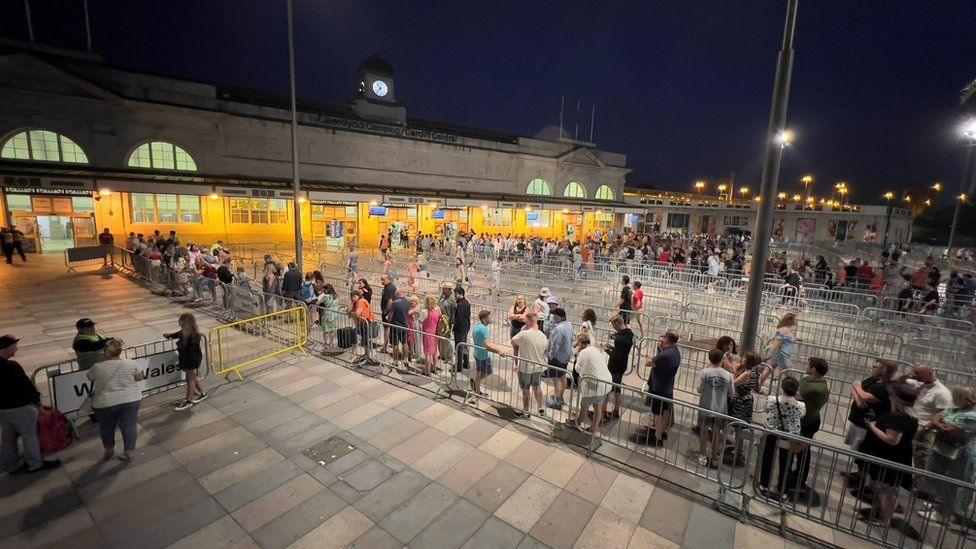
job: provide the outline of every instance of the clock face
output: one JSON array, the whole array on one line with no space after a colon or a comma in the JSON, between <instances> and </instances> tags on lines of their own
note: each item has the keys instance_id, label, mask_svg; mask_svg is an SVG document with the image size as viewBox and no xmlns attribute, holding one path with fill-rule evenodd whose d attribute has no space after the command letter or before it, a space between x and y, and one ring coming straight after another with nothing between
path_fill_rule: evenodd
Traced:
<instances>
[{"instance_id":1,"label":"clock face","mask_svg":"<svg viewBox=\"0 0 976 549\"><path fill-rule=\"evenodd\" d=\"M389 90L388 86L383 80L377 80L372 83L372 89L375 95L379 97L384 97L388 94Z\"/></svg>"}]
</instances>

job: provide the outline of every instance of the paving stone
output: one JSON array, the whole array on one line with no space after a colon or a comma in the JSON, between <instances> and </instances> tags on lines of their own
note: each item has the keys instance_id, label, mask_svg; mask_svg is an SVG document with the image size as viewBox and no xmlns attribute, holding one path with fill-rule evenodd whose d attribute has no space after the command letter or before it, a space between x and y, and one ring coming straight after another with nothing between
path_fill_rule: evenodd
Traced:
<instances>
[{"instance_id":1,"label":"paving stone","mask_svg":"<svg viewBox=\"0 0 976 549\"><path fill-rule=\"evenodd\" d=\"M169 549L195 549L200 547L213 548L238 548L243 546L248 542L252 543L248 535L231 516L224 516L211 524L169 546Z\"/></svg>"},{"instance_id":2,"label":"paving stone","mask_svg":"<svg viewBox=\"0 0 976 549\"><path fill-rule=\"evenodd\" d=\"M403 544L394 538L379 526L374 526L364 534L348 545L349 549L403 549Z\"/></svg>"},{"instance_id":3,"label":"paving stone","mask_svg":"<svg viewBox=\"0 0 976 549\"><path fill-rule=\"evenodd\" d=\"M688 519L688 523L682 543L683 546L693 549L719 549L730 548L734 546L735 538L736 521L729 517L702 505L693 504Z\"/></svg>"},{"instance_id":4,"label":"paving stone","mask_svg":"<svg viewBox=\"0 0 976 549\"><path fill-rule=\"evenodd\" d=\"M496 458L479 450L473 450L437 478L438 482L449 488L459 495L463 495L476 483L491 471L499 462Z\"/></svg>"},{"instance_id":5,"label":"paving stone","mask_svg":"<svg viewBox=\"0 0 976 549\"><path fill-rule=\"evenodd\" d=\"M501 428L489 421L481 420L474 423L466 427L455 435L457 439L476 447L480 445L496 433Z\"/></svg>"},{"instance_id":6,"label":"paving stone","mask_svg":"<svg viewBox=\"0 0 976 549\"><path fill-rule=\"evenodd\" d=\"M197 478L205 476L217 470L248 457L268 447L266 443L255 437L251 436L239 443L224 447L210 454L185 464L185 469L192 475Z\"/></svg>"},{"instance_id":7,"label":"paving stone","mask_svg":"<svg viewBox=\"0 0 976 549\"><path fill-rule=\"evenodd\" d=\"M601 503L602 507L634 523L638 522L654 489L653 485L625 474L619 474L614 481Z\"/></svg>"},{"instance_id":8,"label":"paving stone","mask_svg":"<svg viewBox=\"0 0 976 549\"><path fill-rule=\"evenodd\" d=\"M533 476L529 476L503 504L493 513L499 518L511 524L524 532L529 532L561 492L559 488Z\"/></svg>"},{"instance_id":9,"label":"paving stone","mask_svg":"<svg viewBox=\"0 0 976 549\"><path fill-rule=\"evenodd\" d=\"M410 469L405 469L378 486L353 505L374 522L380 521L413 497L421 490L430 483L429 479Z\"/></svg>"},{"instance_id":10,"label":"paving stone","mask_svg":"<svg viewBox=\"0 0 976 549\"><path fill-rule=\"evenodd\" d=\"M254 436L239 425L232 428L171 452L174 458L184 464L188 463L209 455L227 446L237 445L247 440L255 438Z\"/></svg>"},{"instance_id":11,"label":"paving stone","mask_svg":"<svg viewBox=\"0 0 976 549\"><path fill-rule=\"evenodd\" d=\"M327 488L323 488L317 494L272 520L251 534L253 538L263 549L279 549L287 547L345 508L347 504L338 496Z\"/></svg>"},{"instance_id":12,"label":"paving stone","mask_svg":"<svg viewBox=\"0 0 976 549\"><path fill-rule=\"evenodd\" d=\"M784 540L773 533L767 532L749 524L737 523L735 527L735 533L734 546L739 549L785 549L786 545Z\"/></svg>"},{"instance_id":13,"label":"paving stone","mask_svg":"<svg viewBox=\"0 0 976 549\"><path fill-rule=\"evenodd\" d=\"M665 489L658 485L653 492L639 521L640 526L676 543L681 544L684 537L692 506L691 502Z\"/></svg>"},{"instance_id":14,"label":"paving stone","mask_svg":"<svg viewBox=\"0 0 976 549\"><path fill-rule=\"evenodd\" d=\"M42 544L47 549L103 549L107 545L97 527L91 527L82 531L74 533L55 542ZM24 544L18 544L14 547L24 547ZM39 543L33 546L41 546Z\"/></svg>"},{"instance_id":15,"label":"paving stone","mask_svg":"<svg viewBox=\"0 0 976 549\"><path fill-rule=\"evenodd\" d=\"M426 424L409 417L398 424L383 431L367 439L371 444L384 451L388 451L428 428Z\"/></svg>"},{"instance_id":16,"label":"paving stone","mask_svg":"<svg viewBox=\"0 0 976 549\"><path fill-rule=\"evenodd\" d=\"M215 494L268 467L284 460L283 456L271 448L267 448L254 454L211 473L199 479L200 484L211 494Z\"/></svg>"},{"instance_id":17,"label":"paving stone","mask_svg":"<svg viewBox=\"0 0 976 549\"><path fill-rule=\"evenodd\" d=\"M490 516L486 511L463 499L458 499L438 517L411 542L411 546L422 547L455 548L461 547L481 526Z\"/></svg>"},{"instance_id":18,"label":"paving stone","mask_svg":"<svg viewBox=\"0 0 976 549\"><path fill-rule=\"evenodd\" d=\"M299 467L290 461L279 461L228 487L214 495L215 499L229 512L233 511L271 491L303 473Z\"/></svg>"},{"instance_id":19,"label":"paving stone","mask_svg":"<svg viewBox=\"0 0 976 549\"><path fill-rule=\"evenodd\" d=\"M431 483L425 487L413 497L402 504L379 523L381 527L403 543L407 543L429 524L443 513L458 497L446 488L436 483Z\"/></svg>"},{"instance_id":20,"label":"paving stone","mask_svg":"<svg viewBox=\"0 0 976 549\"><path fill-rule=\"evenodd\" d=\"M290 547L294 549L328 549L345 547L358 538L375 524L353 507L347 507L304 536Z\"/></svg>"},{"instance_id":21,"label":"paving stone","mask_svg":"<svg viewBox=\"0 0 976 549\"><path fill-rule=\"evenodd\" d=\"M506 459L526 438L525 436L512 430L502 428L478 447L498 459Z\"/></svg>"},{"instance_id":22,"label":"paving stone","mask_svg":"<svg viewBox=\"0 0 976 549\"><path fill-rule=\"evenodd\" d=\"M680 545L669 539L663 537L640 526L636 526L627 549L645 549L650 547L657 549L679 549Z\"/></svg>"},{"instance_id":23,"label":"paving stone","mask_svg":"<svg viewBox=\"0 0 976 549\"><path fill-rule=\"evenodd\" d=\"M359 500L364 494L364 493L357 490L344 481L340 479L328 487L331 490L341 497L346 503L351 504Z\"/></svg>"},{"instance_id":24,"label":"paving stone","mask_svg":"<svg viewBox=\"0 0 976 549\"><path fill-rule=\"evenodd\" d=\"M634 522L625 519L614 513L601 508L597 508L576 542L574 547L581 549L627 549L636 526Z\"/></svg>"},{"instance_id":25,"label":"paving stone","mask_svg":"<svg viewBox=\"0 0 976 549\"><path fill-rule=\"evenodd\" d=\"M547 546L529 535L526 535L522 540L517 549L549 549Z\"/></svg>"},{"instance_id":26,"label":"paving stone","mask_svg":"<svg viewBox=\"0 0 976 549\"><path fill-rule=\"evenodd\" d=\"M84 501L91 501L118 492L143 482L150 478L179 467L179 463L169 455L166 455L155 459L141 463L137 461L132 463L126 464L113 465L114 474L78 488L78 493Z\"/></svg>"},{"instance_id":27,"label":"paving stone","mask_svg":"<svg viewBox=\"0 0 976 549\"><path fill-rule=\"evenodd\" d=\"M362 464L370 458L363 450L355 449L348 453L338 459L326 465L327 470L340 477L347 473L352 473Z\"/></svg>"},{"instance_id":28,"label":"paving stone","mask_svg":"<svg viewBox=\"0 0 976 549\"><path fill-rule=\"evenodd\" d=\"M276 413L282 410L292 408L294 404L284 399L276 399L269 402L259 404L238 412L229 417L241 425L246 425L272 414Z\"/></svg>"},{"instance_id":29,"label":"paving stone","mask_svg":"<svg viewBox=\"0 0 976 549\"><path fill-rule=\"evenodd\" d=\"M500 462L496 467L475 484L465 493L464 497L489 512L493 513L506 501L525 480L529 474L505 462Z\"/></svg>"},{"instance_id":30,"label":"paving stone","mask_svg":"<svg viewBox=\"0 0 976 549\"><path fill-rule=\"evenodd\" d=\"M299 406L292 405L267 414L247 423L242 423L251 433L259 433L264 432L290 422L294 421L303 416L309 415L305 409Z\"/></svg>"},{"instance_id":31,"label":"paving stone","mask_svg":"<svg viewBox=\"0 0 976 549\"><path fill-rule=\"evenodd\" d=\"M464 458L467 454L473 450L473 447L455 439L450 438L416 461L413 465L414 469L432 479L436 478Z\"/></svg>"},{"instance_id":32,"label":"paving stone","mask_svg":"<svg viewBox=\"0 0 976 549\"><path fill-rule=\"evenodd\" d=\"M313 444L336 434L337 430L336 426L328 422L324 422L314 427L285 440L278 442L273 442L272 446L281 454L289 457L302 452Z\"/></svg>"},{"instance_id":33,"label":"paving stone","mask_svg":"<svg viewBox=\"0 0 976 549\"><path fill-rule=\"evenodd\" d=\"M129 505L124 501L116 500L119 510L104 520L97 521L97 525L108 542L113 543L120 540L135 538L140 530L145 528L146 509L151 506L155 524L160 519L164 519L204 500L209 499L209 494L198 484L193 482L174 486L160 490L156 498L139 505Z\"/></svg>"},{"instance_id":34,"label":"paving stone","mask_svg":"<svg viewBox=\"0 0 976 549\"><path fill-rule=\"evenodd\" d=\"M264 495L243 506L232 513L235 520L248 532L253 532L297 505L307 500L322 490L323 486L310 476L306 474L294 478Z\"/></svg>"},{"instance_id":35,"label":"paving stone","mask_svg":"<svg viewBox=\"0 0 976 549\"><path fill-rule=\"evenodd\" d=\"M428 428L407 440L389 451L390 455L408 465L410 465L447 440L448 436L442 432L432 428Z\"/></svg>"},{"instance_id":36,"label":"paving stone","mask_svg":"<svg viewBox=\"0 0 976 549\"><path fill-rule=\"evenodd\" d=\"M600 504L619 473L603 465L587 459L580 467L573 479L566 485L566 490L579 496L594 504Z\"/></svg>"},{"instance_id":37,"label":"paving stone","mask_svg":"<svg viewBox=\"0 0 976 549\"><path fill-rule=\"evenodd\" d=\"M535 469L533 474L561 488L565 487L574 476L585 461L583 457L571 452L560 449L556 449Z\"/></svg>"},{"instance_id":38,"label":"paving stone","mask_svg":"<svg viewBox=\"0 0 976 549\"><path fill-rule=\"evenodd\" d=\"M377 415L362 422L349 430L350 433L362 439L367 440L376 435L386 430L394 427L408 418L401 412L391 409L387 409Z\"/></svg>"},{"instance_id":39,"label":"paving stone","mask_svg":"<svg viewBox=\"0 0 976 549\"><path fill-rule=\"evenodd\" d=\"M518 546L524 536L522 532L495 517L489 517L462 547L465 549L513 549Z\"/></svg>"},{"instance_id":40,"label":"paving stone","mask_svg":"<svg viewBox=\"0 0 976 549\"><path fill-rule=\"evenodd\" d=\"M139 529L129 537L116 539L112 544L125 547L137 546L141 548L162 548L204 528L224 516L224 511L218 503L209 497L162 519L155 518L151 521L142 520ZM103 528L102 532L107 538L108 534Z\"/></svg>"},{"instance_id":41,"label":"paving stone","mask_svg":"<svg viewBox=\"0 0 976 549\"><path fill-rule=\"evenodd\" d=\"M307 414L297 418L275 428L267 431L257 431L248 429L270 445L275 443L284 441L323 423L322 419L314 414Z\"/></svg>"},{"instance_id":42,"label":"paving stone","mask_svg":"<svg viewBox=\"0 0 976 549\"><path fill-rule=\"evenodd\" d=\"M0 548L29 547L45 547L71 537L95 526L85 508L77 508L75 510L38 524L10 537L0 540Z\"/></svg>"},{"instance_id":43,"label":"paving stone","mask_svg":"<svg viewBox=\"0 0 976 549\"><path fill-rule=\"evenodd\" d=\"M118 513L152 502L173 490L178 490L190 484L196 484L192 476L183 469L172 469L129 488L102 498L97 499L86 504L86 509L95 522L101 522ZM196 486L202 498L205 491Z\"/></svg>"},{"instance_id":44,"label":"paving stone","mask_svg":"<svg viewBox=\"0 0 976 549\"><path fill-rule=\"evenodd\" d=\"M371 490L394 475L394 471L378 461L374 460L370 460L355 467L355 470L347 473L343 478L345 482L355 489L361 492L366 492Z\"/></svg>"}]
</instances>

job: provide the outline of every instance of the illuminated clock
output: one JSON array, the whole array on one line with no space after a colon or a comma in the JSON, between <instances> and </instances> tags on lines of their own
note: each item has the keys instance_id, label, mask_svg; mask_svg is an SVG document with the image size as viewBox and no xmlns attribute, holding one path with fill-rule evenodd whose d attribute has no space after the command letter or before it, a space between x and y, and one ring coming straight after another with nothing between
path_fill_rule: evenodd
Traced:
<instances>
[{"instance_id":1,"label":"illuminated clock","mask_svg":"<svg viewBox=\"0 0 976 549\"><path fill-rule=\"evenodd\" d=\"M375 80L372 84L372 89L375 95L379 97L384 97L388 94L389 90L388 86L385 81L379 80Z\"/></svg>"}]
</instances>

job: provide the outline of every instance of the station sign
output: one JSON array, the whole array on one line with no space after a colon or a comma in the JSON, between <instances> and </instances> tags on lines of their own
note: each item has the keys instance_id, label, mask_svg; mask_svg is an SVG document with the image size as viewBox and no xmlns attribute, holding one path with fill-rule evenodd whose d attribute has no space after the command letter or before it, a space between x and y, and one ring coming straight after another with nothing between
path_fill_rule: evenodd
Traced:
<instances>
[{"instance_id":1,"label":"station sign","mask_svg":"<svg viewBox=\"0 0 976 549\"><path fill-rule=\"evenodd\" d=\"M88 371L76 371L52 376L54 403L55 408L64 413L74 412L83 408L86 400L92 398L93 382L87 378ZM135 359L145 377L144 382L139 382L140 388L143 393L181 382L184 374L178 369L178 352L174 350Z\"/></svg>"},{"instance_id":2,"label":"station sign","mask_svg":"<svg viewBox=\"0 0 976 549\"><path fill-rule=\"evenodd\" d=\"M62 179L26 176L4 176L3 185L7 193L16 194L40 194L70 196L90 196L93 188L93 183L89 180Z\"/></svg>"}]
</instances>

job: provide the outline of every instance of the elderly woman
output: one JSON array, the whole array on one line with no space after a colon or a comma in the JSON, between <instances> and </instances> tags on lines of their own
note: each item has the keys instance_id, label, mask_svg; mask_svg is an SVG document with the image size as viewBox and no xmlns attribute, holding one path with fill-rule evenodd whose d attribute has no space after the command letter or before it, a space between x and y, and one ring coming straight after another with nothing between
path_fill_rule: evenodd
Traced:
<instances>
[{"instance_id":1,"label":"elderly woman","mask_svg":"<svg viewBox=\"0 0 976 549\"><path fill-rule=\"evenodd\" d=\"M976 415L976 390L972 387L956 387L951 390L953 405L941 413L936 414L925 429L935 431L935 441L926 463L926 470L971 484L976 480ZM922 491L926 492L938 508L918 513L923 516L937 522L947 521L953 514L960 517L966 517L973 495L972 490L959 490L958 487L947 482L923 477L920 481Z\"/></svg>"}]
</instances>

